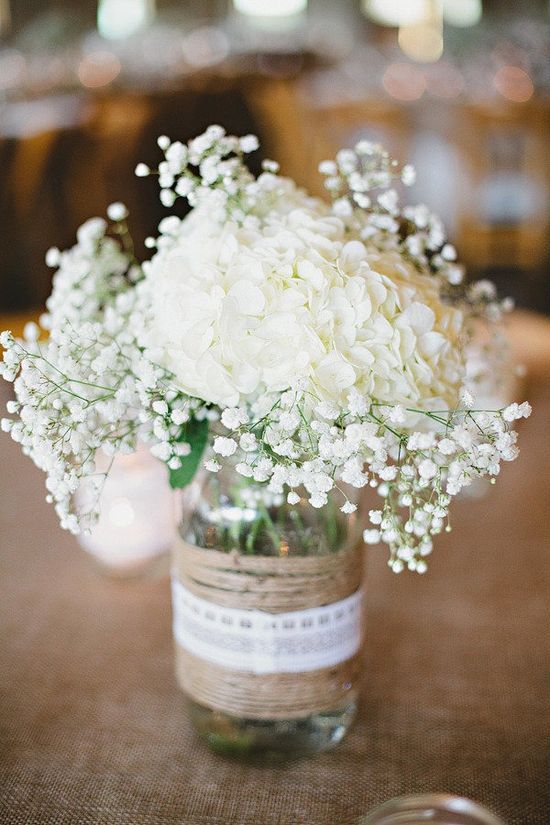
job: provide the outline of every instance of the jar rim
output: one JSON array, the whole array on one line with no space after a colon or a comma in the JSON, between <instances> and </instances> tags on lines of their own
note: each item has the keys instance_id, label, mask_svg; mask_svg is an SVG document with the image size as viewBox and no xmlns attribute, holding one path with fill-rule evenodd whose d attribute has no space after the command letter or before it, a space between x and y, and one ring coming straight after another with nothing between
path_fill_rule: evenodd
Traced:
<instances>
[{"instance_id":1,"label":"jar rim","mask_svg":"<svg viewBox=\"0 0 550 825\"><path fill-rule=\"evenodd\" d=\"M364 818L360 819L360 825L416 825L421 821L438 822L433 818L439 814L460 814L468 817L463 825L504 825L501 819L480 804L464 797L443 793L424 794L396 797L385 802L373 810Z\"/></svg>"}]
</instances>

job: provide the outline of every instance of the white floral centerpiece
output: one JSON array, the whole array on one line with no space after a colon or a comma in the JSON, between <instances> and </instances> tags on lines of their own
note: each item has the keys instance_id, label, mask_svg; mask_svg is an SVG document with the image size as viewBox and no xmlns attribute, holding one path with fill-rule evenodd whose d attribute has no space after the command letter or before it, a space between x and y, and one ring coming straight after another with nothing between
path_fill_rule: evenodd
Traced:
<instances>
[{"instance_id":1,"label":"white floral centerpiece","mask_svg":"<svg viewBox=\"0 0 550 825\"><path fill-rule=\"evenodd\" d=\"M371 510L363 539L389 545L391 569L425 571L433 536L448 528L450 499L479 476L498 476L501 462L513 460L518 452L511 422L531 412L527 402L496 410L477 410L465 363L473 317L496 321L508 305L497 301L487 281L464 287L461 268L439 220L424 206L400 207L396 186L413 182L414 169L399 167L380 146L364 141L320 166L333 205L312 197L278 173L277 163L267 162L256 180L242 158L259 147L255 136L231 137L214 125L186 145L161 137L158 142L165 156L158 169L162 203L169 209L177 198L186 198L193 210L183 219L172 215L161 221L159 236L145 241L153 256L141 264L135 258L122 203L108 209L109 222L94 218L79 229L77 246L66 252L50 249L46 261L58 271L41 325L50 335L43 343L37 326L28 325L23 342L4 331L0 341L5 350L0 374L15 385L15 396L1 425L47 475L48 500L55 504L62 526L76 533L90 527L96 517L105 473L96 469L96 453L133 452L138 440L150 443L152 453L168 465L172 486L185 487L202 463L214 474L230 456L238 474L260 484L293 506L305 493L312 507L323 508L331 495L346 514L357 509L344 490L370 485L380 493L380 508ZM79 512L73 496L84 478L98 493L91 508ZM151 173L140 163L138 176Z\"/></svg>"}]
</instances>

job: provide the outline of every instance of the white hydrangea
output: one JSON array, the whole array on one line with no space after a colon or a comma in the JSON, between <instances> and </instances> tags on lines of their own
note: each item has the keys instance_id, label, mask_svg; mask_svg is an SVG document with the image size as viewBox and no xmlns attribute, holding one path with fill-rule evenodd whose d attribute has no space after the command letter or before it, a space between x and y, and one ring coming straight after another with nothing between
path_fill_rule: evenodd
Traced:
<instances>
[{"instance_id":1,"label":"white hydrangea","mask_svg":"<svg viewBox=\"0 0 550 825\"><path fill-rule=\"evenodd\" d=\"M259 179L257 186L271 196L269 212L240 226L232 221L221 222L212 217L206 204L195 209L164 242L145 270L147 278L141 287L147 314L147 344L162 366L174 373L180 390L222 407L236 407L255 394L281 392L303 379L312 393L324 403L324 417L337 417L351 391L393 403L455 404L463 373L458 340L462 325L461 312L441 301L437 279L420 273L395 252L376 252L357 240L348 240L344 224L321 203L306 196L284 178L275 192L270 175Z\"/></svg>"}]
</instances>

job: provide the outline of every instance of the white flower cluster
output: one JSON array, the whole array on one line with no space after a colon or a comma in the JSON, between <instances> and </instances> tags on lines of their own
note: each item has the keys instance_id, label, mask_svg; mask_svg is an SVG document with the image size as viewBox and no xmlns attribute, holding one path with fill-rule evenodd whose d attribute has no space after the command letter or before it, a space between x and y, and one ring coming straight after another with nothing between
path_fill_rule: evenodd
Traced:
<instances>
[{"instance_id":1,"label":"white flower cluster","mask_svg":"<svg viewBox=\"0 0 550 825\"><path fill-rule=\"evenodd\" d=\"M157 141L165 156L158 169L161 203L170 208L178 197L184 197L194 208L207 199L211 209L214 203L221 209L231 205L243 218L248 205L241 201L242 196L255 180L242 161L243 155L257 150L260 145L256 136L248 135L240 138L226 135L222 127L213 124L204 133L185 144L179 141L171 142L167 136L161 136ZM140 163L136 168L136 175L141 177L149 175L151 171L147 165ZM217 196L212 198L213 191Z\"/></svg>"},{"instance_id":2,"label":"white flower cluster","mask_svg":"<svg viewBox=\"0 0 550 825\"><path fill-rule=\"evenodd\" d=\"M425 557L432 551L432 537L440 532L448 521L450 499L480 476L498 476L501 461L511 461L517 456L516 433L507 428L510 422L530 414L529 404L513 404L499 412L476 411L466 406L460 409L426 412L416 408L376 403L351 390L346 408L327 401L312 400L311 394L298 389L258 399L249 409L233 408L224 410L220 421L231 433L215 438L213 450L222 457L241 454L235 470L243 476L267 483L269 492L280 495L286 490L289 504L297 503L304 488L312 506L321 508L327 504L329 494L341 496L343 513L352 513L356 508L346 493L346 487L374 487L384 500L382 508L369 513L372 527L364 531L364 542L373 544L383 541L390 546L390 565L397 573L405 567L421 573L426 569ZM211 461L209 469L216 471L221 465ZM470 396L465 392L463 402L471 402Z\"/></svg>"},{"instance_id":3,"label":"white flower cluster","mask_svg":"<svg viewBox=\"0 0 550 825\"><path fill-rule=\"evenodd\" d=\"M42 324L51 337L42 345L37 327L30 326L23 343L4 332L1 375L15 383L16 398L1 425L48 474L47 486L64 526L76 532L90 523L95 511L75 513L71 499L84 475L100 490L105 474L96 468L95 453L133 450L139 437L169 468L174 485L187 483L202 454L209 422L213 422L205 466L214 473L228 460L242 477L263 486L271 500L296 504L305 496L318 509L337 496L345 514L357 509L348 488L373 487L381 497L381 507L370 511L364 541L389 545L391 569L424 572L433 537L448 527L450 500L478 476L497 476L502 461L514 460L518 451L512 422L531 413L529 404L512 404L501 410L476 410L465 359L470 319L497 320L506 308L486 281L460 290L461 269L439 221L424 206L400 208L393 181L413 182L412 168L399 169L383 149L364 141L321 165L334 201L331 208L277 175L277 165L268 161L256 180L247 169L242 157L258 148L256 137L235 138L215 125L187 144L158 139L165 156L158 169L162 203L169 207L179 195L195 208L182 220L172 214L161 222L159 237L145 241L155 254L140 267L134 259L122 203L108 209L112 225L95 218L79 230L77 246L65 253L49 250L48 263L59 267ZM135 173L150 174L150 169L141 163Z\"/></svg>"},{"instance_id":4,"label":"white flower cluster","mask_svg":"<svg viewBox=\"0 0 550 825\"><path fill-rule=\"evenodd\" d=\"M194 405L187 399L182 403L178 392L166 388L166 373L145 359L137 342L135 310L138 293L134 285L142 276L131 254L120 246L127 236L126 226L118 223L127 214L119 208L115 212L114 237L106 236L107 223L99 218L89 221L78 230L78 243L68 252L48 251L47 260L50 265L59 267L55 275L53 292L47 303L48 312L41 317L41 327L50 333L47 342L40 342L40 329L34 324L27 324L24 341L17 341L8 331L1 334L0 343L5 349L0 375L13 383L17 400L8 402L8 413L17 414L17 419L3 419L1 425L47 475L48 500L55 503L62 526L74 532L91 527L97 515L97 503L107 473L96 466L96 451L109 455L135 450L138 433L145 440L156 439L156 450L173 466L190 449L186 443L178 443L182 423L190 417L186 410ZM73 496L84 477L89 478L92 493L89 511L75 513ZM158 411L165 395L173 401L172 427L167 426ZM164 449L167 436L172 440L169 450Z\"/></svg>"},{"instance_id":5,"label":"white flower cluster","mask_svg":"<svg viewBox=\"0 0 550 825\"><path fill-rule=\"evenodd\" d=\"M333 199L333 211L345 219L349 228L358 234L361 239L370 241L377 249L392 249L411 262L421 271L431 271L440 275L449 285L457 285L463 280L463 268L456 263L456 250L446 239L443 224L424 204L400 208L398 192L392 185L399 180L406 186L412 185L416 177L414 167L407 165L400 169L398 165L381 146L363 139L352 149L341 150L334 161L323 161L320 166L320 171L325 177L325 187Z\"/></svg>"},{"instance_id":6,"label":"white flower cluster","mask_svg":"<svg viewBox=\"0 0 550 825\"><path fill-rule=\"evenodd\" d=\"M463 324L461 311L441 301L438 281L402 258L396 251L380 251L349 235L342 220L330 214L326 205L307 196L289 182L264 173L255 184L256 193L265 191L271 202L267 215L249 214L243 225L214 216L206 206L197 207L185 220L168 219L163 223L157 254L144 266L145 280L140 286L145 309L143 343L150 349L151 357L172 373L182 391L222 407L235 406L259 393L283 392L302 378L315 396L343 405L350 389L394 403L413 402L435 407L455 404L463 372L459 340Z\"/></svg>"},{"instance_id":7,"label":"white flower cluster","mask_svg":"<svg viewBox=\"0 0 550 825\"><path fill-rule=\"evenodd\" d=\"M89 526L95 515L95 511L81 515L80 521L73 510L72 499L82 477L89 476L99 496L105 474L95 472L95 453L100 448L105 453L130 452L135 448L137 427L135 412L139 405L133 374L136 350L133 341L128 339L124 324L125 308L118 301L112 316L108 334L101 323L85 322L76 332L70 326L43 345L38 341L34 330L28 330L26 342L15 341L9 333L3 333L0 343L6 348L3 365L3 377L14 382L17 401L8 402L8 412L18 414L18 420L2 419L2 427L47 475L48 501L54 501L62 526L74 532Z\"/></svg>"}]
</instances>

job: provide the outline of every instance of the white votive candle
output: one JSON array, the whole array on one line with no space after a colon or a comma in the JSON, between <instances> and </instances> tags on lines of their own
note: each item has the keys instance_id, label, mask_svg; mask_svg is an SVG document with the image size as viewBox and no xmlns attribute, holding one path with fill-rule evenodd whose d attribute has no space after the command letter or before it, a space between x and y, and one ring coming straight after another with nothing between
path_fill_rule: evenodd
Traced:
<instances>
[{"instance_id":1,"label":"white votive candle","mask_svg":"<svg viewBox=\"0 0 550 825\"><path fill-rule=\"evenodd\" d=\"M153 457L147 449L143 447L134 453L115 457L101 494L99 520L90 533L78 536L81 546L98 560L111 574L130 575L148 571L150 565L171 548L176 534L176 526L173 491L169 488L166 466ZM83 504L88 492L85 487L77 494Z\"/></svg>"}]
</instances>

